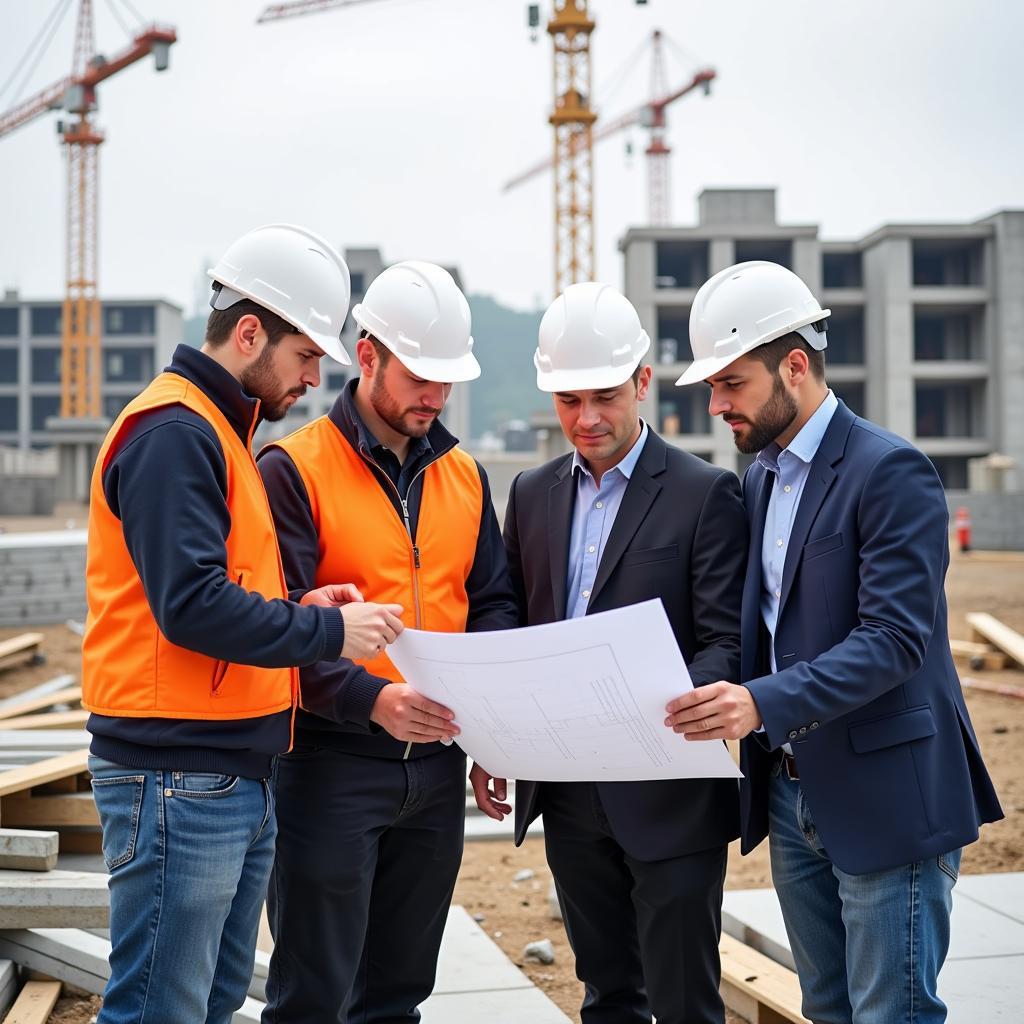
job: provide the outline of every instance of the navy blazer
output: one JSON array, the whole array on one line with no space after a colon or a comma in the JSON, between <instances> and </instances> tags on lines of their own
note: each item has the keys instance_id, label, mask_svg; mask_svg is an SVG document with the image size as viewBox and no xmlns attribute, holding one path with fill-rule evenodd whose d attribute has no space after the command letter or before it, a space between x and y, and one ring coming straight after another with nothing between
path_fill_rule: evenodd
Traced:
<instances>
[{"instance_id":1,"label":"navy blazer","mask_svg":"<svg viewBox=\"0 0 1024 1024\"><path fill-rule=\"evenodd\" d=\"M695 685L734 677L739 668L739 602L747 551L747 526L737 476L670 445L651 430L626 488L600 562L588 606L588 614L660 597ZM616 840L631 857L647 862L693 853L727 843L739 834L738 787L734 779L599 782L600 799ZM524 626L565 619L571 521L577 489L570 454L517 476L510 491L504 533L510 572ZM537 782L516 781L515 842L521 844L529 824L540 812Z\"/></svg>"},{"instance_id":2,"label":"navy blazer","mask_svg":"<svg viewBox=\"0 0 1024 1024\"><path fill-rule=\"evenodd\" d=\"M741 680L752 693L763 718L765 734L753 734L741 743L742 849L748 853L767 835L769 769L778 756L768 750L789 741L796 758L802 790L820 837L833 863L852 875L882 870L955 850L977 839L980 825L1003 815L979 751L950 651L944 581L949 559L947 507L942 485L929 459L906 441L856 416L840 401L817 452L796 513L784 567L775 642L777 673L771 674L760 608L762 540L773 475L755 461L742 480L752 534L743 596Z\"/></svg>"}]
</instances>

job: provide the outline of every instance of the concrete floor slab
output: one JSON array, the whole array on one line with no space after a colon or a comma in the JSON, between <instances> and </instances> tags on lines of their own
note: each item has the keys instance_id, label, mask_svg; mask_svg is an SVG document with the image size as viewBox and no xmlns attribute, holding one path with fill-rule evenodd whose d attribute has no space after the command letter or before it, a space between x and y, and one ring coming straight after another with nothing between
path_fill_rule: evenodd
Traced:
<instances>
[{"instance_id":1,"label":"concrete floor slab","mask_svg":"<svg viewBox=\"0 0 1024 1024\"><path fill-rule=\"evenodd\" d=\"M955 891L960 895L975 901L1024 924L1024 872L960 876Z\"/></svg>"},{"instance_id":2,"label":"concrete floor slab","mask_svg":"<svg viewBox=\"0 0 1024 1024\"><path fill-rule=\"evenodd\" d=\"M949 1007L951 1021L986 1021L1019 1020L1024 999L1024 931L1022 897L1024 890L1024 873L962 877L954 892L950 953L939 979L939 992ZM778 901L774 889L729 891L725 893L722 930L788 967L794 967Z\"/></svg>"}]
</instances>

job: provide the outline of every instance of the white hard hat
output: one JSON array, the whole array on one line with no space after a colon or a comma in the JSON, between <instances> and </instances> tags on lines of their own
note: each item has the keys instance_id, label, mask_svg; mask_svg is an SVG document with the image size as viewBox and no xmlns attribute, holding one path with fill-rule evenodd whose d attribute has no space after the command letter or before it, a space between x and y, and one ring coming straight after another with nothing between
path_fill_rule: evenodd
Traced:
<instances>
[{"instance_id":1,"label":"white hard hat","mask_svg":"<svg viewBox=\"0 0 1024 1024\"><path fill-rule=\"evenodd\" d=\"M720 272L704 283L697 293L690 313L689 334L694 360L676 383L682 385L699 382L720 371L739 357L790 332L798 332L815 350L825 349L827 340L823 323L831 311L822 308L803 281L787 268L769 261L751 261L734 265Z\"/></svg>"},{"instance_id":2,"label":"white hard hat","mask_svg":"<svg viewBox=\"0 0 1024 1024\"><path fill-rule=\"evenodd\" d=\"M215 309L225 309L243 299L249 299L281 317L312 340L328 355L343 365L351 365L351 360L341 344L340 337L351 295L349 269L339 253L326 241L314 233L296 225L276 224L261 227L246 233L232 244L207 275L222 286L215 291L211 304Z\"/></svg>"},{"instance_id":3,"label":"white hard hat","mask_svg":"<svg viewBox=\"0 0 1024 1024\"><path fill-rule=\"evenodd\" d=\"M470 381L480 376L481 368L472 353L471 318L468 302L449 272L435 264L419 261L405 261L387 268L370 283L361 302L354 307L352 314L357 323L395 355L410 372L425 380L447 383Z\"/></svg>"},{"instance_id":4,"label":"white hard hat","mask_svg":"<svg viewBox=\"0 0 1024 1024\"><path fill-rule=\"evenodd\" d=\"M650 346L650 341L632 304L619 292L608 285L596 282L584 282L571 285L549 306L540 323L537 349L534 356L538 389L547 392L608 389L622 385L633 373Z\"/></svg>"}]
</instances>

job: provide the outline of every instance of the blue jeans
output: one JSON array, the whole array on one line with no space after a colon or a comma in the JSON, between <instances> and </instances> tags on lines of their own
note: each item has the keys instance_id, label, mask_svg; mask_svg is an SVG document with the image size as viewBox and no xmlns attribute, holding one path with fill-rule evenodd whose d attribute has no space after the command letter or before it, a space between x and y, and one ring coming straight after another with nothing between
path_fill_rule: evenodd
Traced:
<instances>
[{"instance_id":1,"label":"blue jeans","mask_svg":"<svg viewBox=\"0 0 1024 1024\"><path fill-rule=\"evenodd\" d=\"M949 946L952 893L959 869L961 850L891 869L860 875L847 874L831 861L817 833L798 782L777 775L770 783L770 848L772 872L802 990L804 1015L815 1024L940 1024L946 1020L946 1007L936 993L936 980Z\"/></svg>"},{"instance_id":2,"label":"blue jeans","mask_svg":"<svg viewBox=\"0 0 1024 1024\"><path fill-rule=\"evenodd\" d=\"M259 917L272 864L276 829L268 781L213 774L130 768L90 756L93 790L103 830L103 855L110 874L111 973L99 1019L100 1024L228 1024L234 1011L243 1003L252 974Z\"/></svg>"}]
</instances>

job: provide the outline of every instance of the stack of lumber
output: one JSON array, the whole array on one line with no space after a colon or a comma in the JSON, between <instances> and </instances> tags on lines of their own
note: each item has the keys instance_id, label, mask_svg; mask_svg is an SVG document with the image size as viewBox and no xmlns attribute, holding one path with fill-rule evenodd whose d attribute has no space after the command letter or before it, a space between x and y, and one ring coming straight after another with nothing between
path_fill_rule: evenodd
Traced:
<instances>
[{"instance_id":1,"label":"stack of lumber","mask_svg":"<svg viewBox=\"0 0 1024 1024\"><path fill-rule=\"evenodd\" d=\"M36 665L44 662L45 658L40 649L44 638L43 634L32 632L22 634L0 641L0 671L15 665L26 663Z\"/></svg>"},{"instance_id":2,"label":"stack of lumber","mask_svg":"<svg viewBox=\"0 0 1024 1024\"><path fill-rule=\"evenodd\" d=\"M967 614L966 620L971 632L970 641L950 640L950 646L955 659L967 663L974 670L999 670L1008 668L1019 669L1024 668L1024 636L989 613L972 612ZM963 686L1005 696L1024 698L1024 689L990 679L961 678Z\"/></svg>"},{"instance_id":3,"label":"stack of lumber","mask_svg":"<svg viewBox=\"0 0 1024 1024\"><path fill-rule=\"evenodd\" d=\"M89 787L87 769L87 736L82 730L10 729L10 724L23 717L47 718L46 708L80 700L80 692L66 676L0 703L0 854L0 1015L7 1024L42 1024L47 1021L67 978L27 962L10 938L34 930L105 927L109 918L109 898L105 874L56 870L59 848L95 852L101 849L98 817Z\"/></svg>"},{"instance_id":4,"label":"stack of lumber","mask_svg":"<svg viewBox=\"0 0 1024 1024\"><path fill-rule=\"evenodd\" d=\"M80 729L85 725L89 713L81 709L81 688L70 675L62 675L27 691L0 701L0 730L9 731L68 728Z\"/></svg>"}]
</instances>

